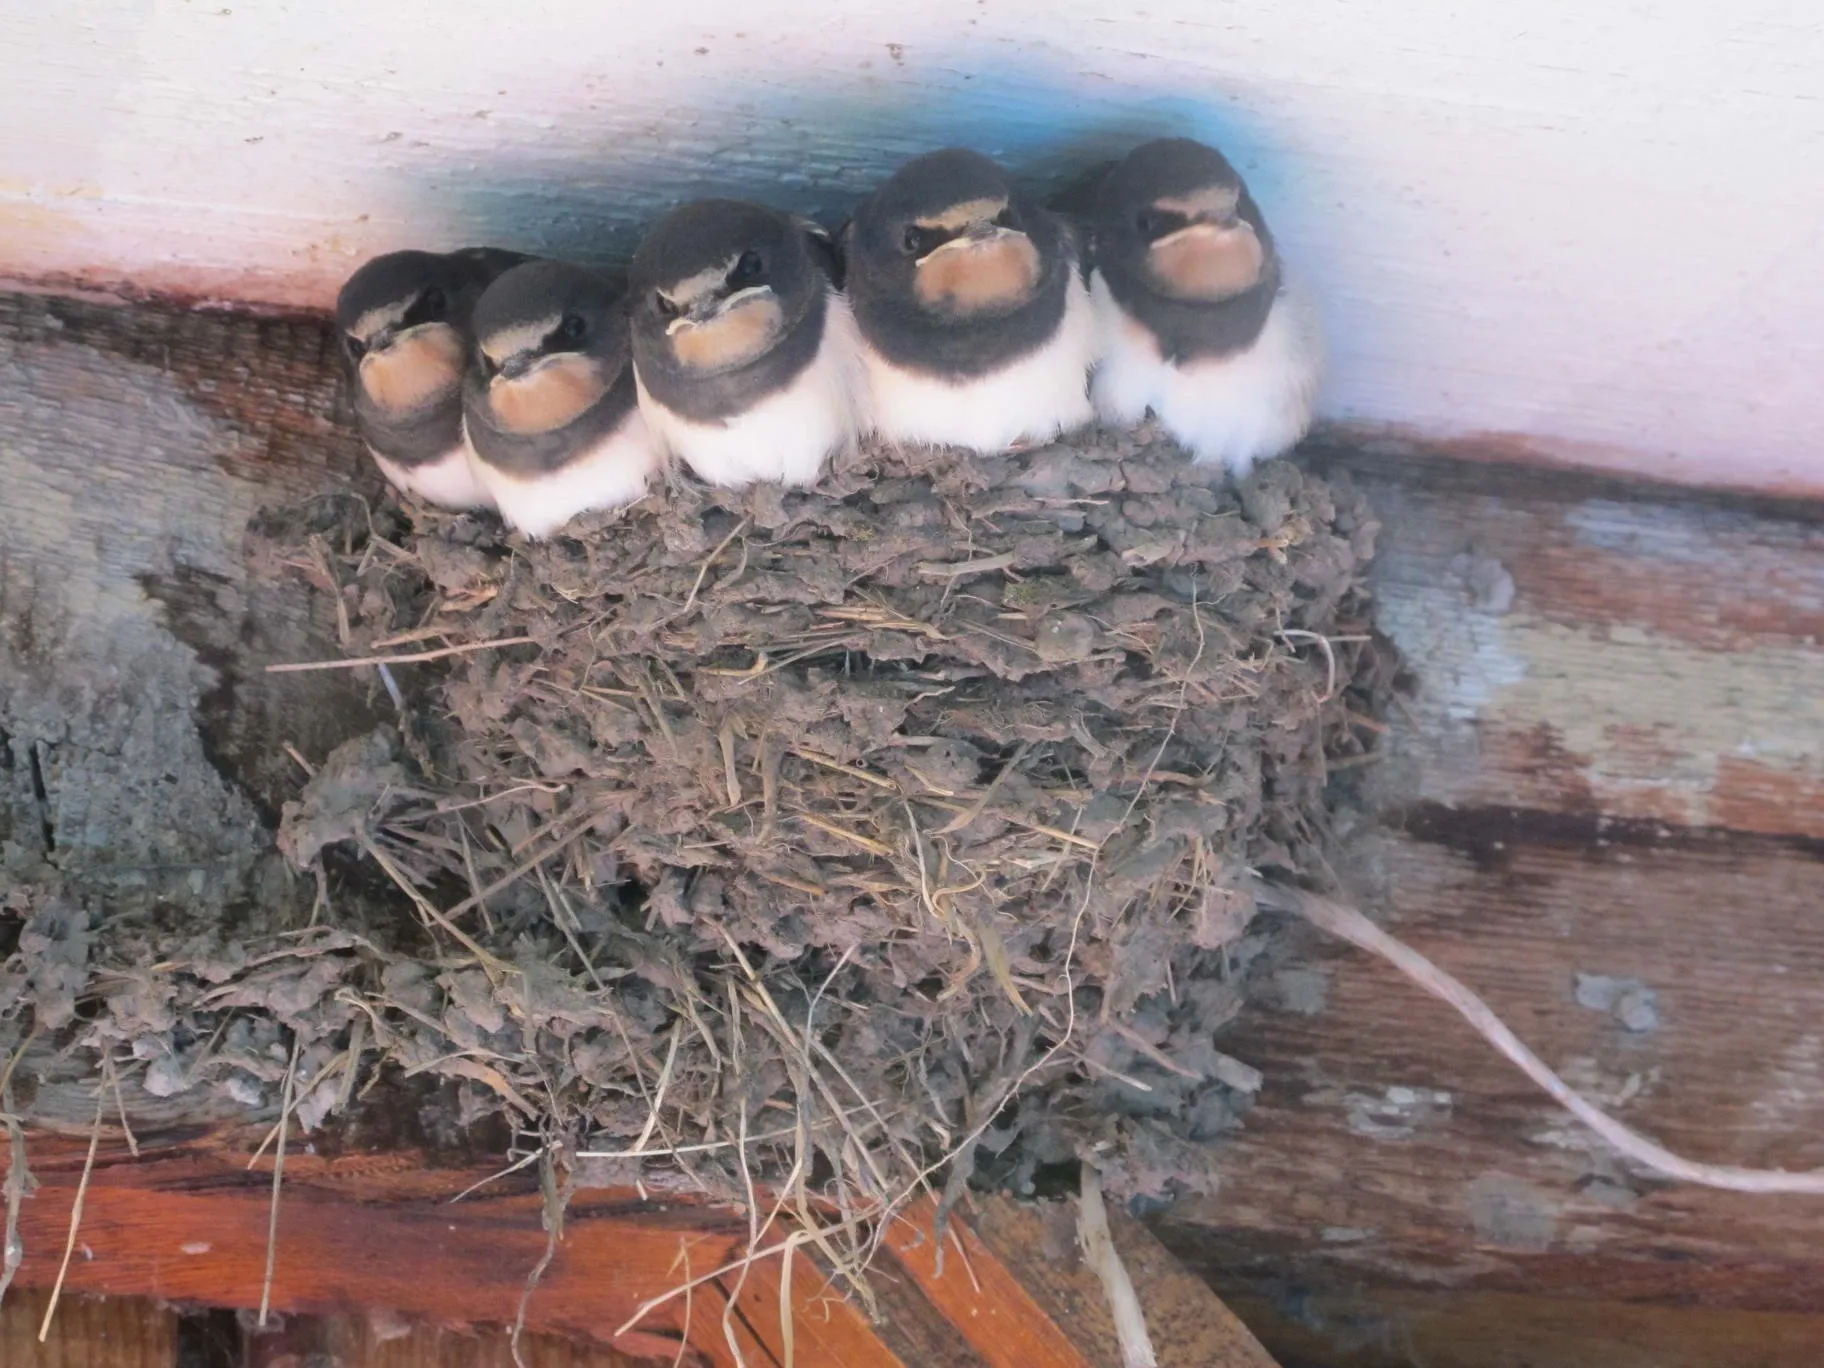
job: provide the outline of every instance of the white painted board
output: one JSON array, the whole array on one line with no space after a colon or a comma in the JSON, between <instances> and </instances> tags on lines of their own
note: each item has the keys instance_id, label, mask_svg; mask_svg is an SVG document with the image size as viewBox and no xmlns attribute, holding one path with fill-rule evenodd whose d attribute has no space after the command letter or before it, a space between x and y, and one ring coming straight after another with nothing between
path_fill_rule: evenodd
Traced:
<instances>
[{"instance_id":1,"label":"white painted board","mask_svg":"<svg viewBox=\"0 0 1824 1368\"><path fill-rule=\"evenodd\" d=\"M362 256L391 247L485 241L594 259L623 257L651 215L683 196L727 191L834 216L908 153L952 141L978 146L1043 181L1158 132L1189 132L1220 142L1246 171L1293 264L1324 300L1335 355L1327 415L1432 436L1463 436L1691 481L1824 490L1824 7L1815 0L1480 0L1141 0L1141 8L1080 0L739 0L528 0L486 5L466 0L0 0L0 278L54 285L128 286L237 302L321 306Z\"/></svg>"}]
</instances>

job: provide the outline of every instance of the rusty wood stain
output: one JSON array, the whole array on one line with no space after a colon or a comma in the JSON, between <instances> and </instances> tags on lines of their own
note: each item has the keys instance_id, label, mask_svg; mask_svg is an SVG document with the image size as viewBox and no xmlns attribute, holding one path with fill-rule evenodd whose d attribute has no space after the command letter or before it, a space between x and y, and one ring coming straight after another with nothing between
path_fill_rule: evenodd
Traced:
<instances>
[{"instance_id":1,"label":"rusty wood stain","mask_svg":"<svg viewBox=\"0 0 1824 1368\"><path fill-rule=\"evenodd\" d=\"M333 1330L315 1320L366 1307L407 1324L500 1326L512 1322L526 1274L545 1246L536 1192L447 1202L481 1175L473 1169L364 1171L358 1193L337 1182L336 1166L303 1156L287 1194L273 1305L307 1322L300 1332L313 1344ZM934 1280L919 1251L930 1246L929 1213L914 1213L891 1243L900 1259L881 1265L877 1277L911 1284L885 1300L896 1316L891 1331L875 1325L830 1282L807 1248L795 1261L789 1296L795 1359L801 1368L1012 1368L1091 1368L1054 1322L1042 1290L1031 1291L959 1220L951 1225L970 1266L953 1259L944 1278ZM116 1148L102 1157L91 1180L82 1237L85 1253L71 1268L68 1292L247 1307L259 1302L265 1258L265 1190L227 1148L205 1140L134 1160ZM535 1333L601 1341L649 1297L739 1255L748 1231L740 1214L679 1200L654 1204L629 1191L589 1190L578 1194L567 1215L565 1240L528 1306L527 1328ZM735 1365L757 1366L782 1362L781 1265L763 1259L742 1279L728 1274L662 1306L633 1331L606 1345L627 1354L672 1357L682 1337L702 1363ZM52 1280L78 1175L78 1140L39 1137L32 1164L42 1186L24 1213L21 1287L40 1288ZM267 1337L274 1355L290 1341Z\"/></svg>"},{"instance_id":2,"label":"rusty wood stain","mask_svg":"<svg viewBox=\"0 0 1824 1368\"><path fill-rule=\"evenodd\" d=\"M954 1217L948 1224L941 1262L933 1222L935 1207L929 1199L922 1199L889 1229L886 1247L921 1291L960 1331L988 1368L1093 1368L1089 1360L964 1221Z\"/></svg>"}]
</instances>

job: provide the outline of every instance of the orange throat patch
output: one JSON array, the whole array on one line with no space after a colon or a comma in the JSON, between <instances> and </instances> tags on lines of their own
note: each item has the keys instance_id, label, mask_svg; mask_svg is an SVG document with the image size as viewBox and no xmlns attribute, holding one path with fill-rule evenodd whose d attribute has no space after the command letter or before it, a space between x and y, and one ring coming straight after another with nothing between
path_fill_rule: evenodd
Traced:
<instances>
[{"instance_id":1,"label":"orange throat patch","mask_svg":"<svg viewBox=\"0 0 1824 1368\"><path fill-rule=\"evenodd\" d=\"M445 324L428 324L412 329L382 351L369 351L359 365L359 380L369 400L382 410L398 414L411 413L459 389L465 358L465 344L455 329Z\"/></svg>"},{"instance_id":2,"label":"orange throat patch","mask_svg":"<svg viewBox=\"0 0 1824 1368\"><path fill-rule=\"evenodd\" d=\"M708 321L676 327L669 337L678 362L687 368L707 373L727 371L749 363L766 352L785 330L784 314L776 298L762 294L740 302Z\"/></svg>"},{"instance_id":3,"label":"orange throat patch","mask_svg":"<svg viewBox=\"0 0 1824 1368\"><path fill-rule=\"evenodd\" d=\"M964 315L1010 309L1028 300L1037 288L1042 271L1037 249L1026 235L1010 232L980 241L959 240L943 246L920 261L916 269L914 288L919 300L930 309Z\"/></svg>"},{"instance_id":4,"label":"orange throat patch","mask_svg":"<svg viewBox=\"0 0 1824 1368\"><path fill-rule=\"evenodd\" d=\"M489 384L489 404L495 423L504 431L524 435L552 432L576 420L601 398L613 381L600 361L579 353L566 353L546 359L529 373L514 379L499 375Z\"/></svg>"},{"instance_id":5,"label":"orange throat patch","mask_svg":"<svg viewBox=\"0 0 1824 1368\"><path fill-rule=\"evenodd\" d=\"M1243 293L1259 281L1265 264L1263 247L1253 228L1244 223L1229 228L1205 223L1193 225L1154 242L1148 254L1149 271L1163 292L1177 299L1213 304Z\"/></svg>"}]
</instances>

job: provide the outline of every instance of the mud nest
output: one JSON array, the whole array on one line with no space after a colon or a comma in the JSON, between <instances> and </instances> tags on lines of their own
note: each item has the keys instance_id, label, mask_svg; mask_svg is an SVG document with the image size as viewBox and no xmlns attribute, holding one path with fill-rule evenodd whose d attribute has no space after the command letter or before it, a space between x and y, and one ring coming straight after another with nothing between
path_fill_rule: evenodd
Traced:
<instances>
[{"instance_id":1,"label":"mud nest","mask_svg":"<svg viewBox=\"0 0 1824 1368\"><path fill-rule=\"evenodd\" d=\"M210 1089L246 1106L292 1098L295 1124L314 1125L388 1073L452 1079L468 1116L505 1114L527 1152L591 1163L590 1181L683 1181L720 1198L772 1184L849 1213L882 1211L928 1185L954 1198L971 1178L1025 1192L1086 1157L1127 1197L1207 1184L1211 1139L1235 1122L1261 1078L1218 1046L1272 937L1252 929L1251 871L1326 881L1322 852L1338 780L1371 756L1389 659L1370 639L1363 575L1378 525L1353 486L1273 461L1235 487L1145 431L1083 438L1001 458L869 450L842 464L816 492L673 487L541 543L507 537L491 518L402 512L349 496L266 518L251 539L256 560L333 595L350 655L382 657L401 720L317 758L278 835L307 896L267 941L216 924L93 935L91 913L70 897L33 906L10 973L41 1025L109 1051L155 1096ZM392 901L349 895L363 869ZM96 1010L70 1010L99 983Z\"/></svg>"},{"instance_id":2,"label":"mud nest","mask_svg":"<svg viewBox=\"0 0 1824 1368\"><path fill-rule=\"evenodd\" d=\"M469 1083L581 1150L673 1162L715 1193L790 1174L888 1202L938 1172L955 1190L973 1172L1027 1188L1041 1167L1094 1152L1117 1190L1144 1191L1202 1170L1184 1147L1223 1130L1259 1080L1212 1041L1244 1000L1237 953L1253 913L1245 872L1318 868L1331 770L1366 753L1376 686L1360 579L1377 527L1358 493L1273 462L1232 491L1165 442L1107 438L994 459L872 450L841 466L818 491L672 489L543 543L504 539L490 520L438 518L394 539L360 521L317 560L350 613L352 645L381 654L456 647L427 727L354 741L331 757L288 813L280 843L304 866L335 841L352 841L407 891L449 960L387 977L442 1023L423 1050L467 1053Z\"/></svg>"}]
</instances>

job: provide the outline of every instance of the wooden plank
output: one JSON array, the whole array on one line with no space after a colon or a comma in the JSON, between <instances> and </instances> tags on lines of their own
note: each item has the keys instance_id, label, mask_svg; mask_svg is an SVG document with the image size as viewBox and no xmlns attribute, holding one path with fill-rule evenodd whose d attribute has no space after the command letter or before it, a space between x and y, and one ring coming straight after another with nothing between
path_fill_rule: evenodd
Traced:
<instances>
[{"instance_id":1,"label":"wooden plank","mask_svg":"<svg viewBox=\"0 0 1824 1368\"><path fill-rule=\"evenodd\" d=\"M1121 1360L1113 1317L1102 1283L1078 1255L1075 1201L1033 1206L998 1196L976 1202L972 1224L984 1243L1046 1305L1071 1339L1096 1363L1120 1364ZM1275 1361L1243 1323L1199 1278L1189 1273L1142 1224L1118 1210L1108 1213L1114 1242L1139 1297L1160 1368L1274 1368Z\"/></svg>"},{"instance_id":2,"label":"wooden plank","mask_svg":"<svg viewBox=\"0 0 1824 1368\"><path fill-rule=\"evenodd\" d=\"M278 1317L267 1332L248 1327L240 1362L251 1368L307 1368L320 1362L339 1368L515 1368L510 1332L499 1327L461 1328L409 1324L396 1318L353 1315ZM525 1368L650 1368L653 1359L636 1359L597 1342L530 1334L522 1336L519 1352Z\"/></svg>"},{"instance_id":3,"label":"wooden plank","mask_svg":"<svg viewBox=\"0 0 1824 1368\"><path fill-rule=\"evenodd\" d=\"M789 1289L784 1286L785 1268L783 1258L769 1258L750 1265L744 1277L734 1273L721 1279L720 1289L764 1344L775 1346L782 1361L787 1337L785 1305L789 1300L790 1339L799 1360L831 1364L833 1368L911 1368L883 1340L862 1311L832 1283L807 1250L793 1254Z\"/></svg>"},{"instance_id":4,"label":"wooden plank","mask_svg":"<svg viewBox=\"0 0 1824 1368\"><path fill-rule=\"evenodd\" d=\"M243 548L249 518L261 507L351 485L358 447L336 417L337 384L321 324L112 309L30 297L0 296L0 370L7 378L0 414L0 480L7 520L0 537L0 846L7 885L71 875L103 902L110 887L147 900L211 900L216 908L287 884L267 826L297 785L286 742L316 756L391 709L367 680L308 681L263 672L267 660L324 655L335 647L332 601L251 574ZM83 1124L84 1103L59 1116L57 1090L46 1090L33 1107L34 1120Z\"/></svg>"},{"instance_id":5,"label":"wooden plank","mask_svg":"<svg viewBox=\"0 0 1824 1368\"><path fill-rule=\"evenodd\" d=\"M1814 1026L1824 1006L1824 929L1816 915L1824 814L1824 655L1817 647L1818 605L1824 604L1824 541L1817 509L1633 493L1597 480L1430 465L1387 471L1350 459L1387 521L1379 572L1380 622L1407 650L1418 684L1368 801L1376 814L1336 863L1358 895L1390 916L1392 929L1481 993L1550 1064L1632 1124L1697 1158L1769 1167L1824 1168L1824 1047ZM1655 1182L1618 1165L1451 1014L1378 964L1311 939L1280 993L1284 1009L1244 1015L1223 1045L1266 1075L1258 1103L1223 1150L1224 1188L1215 1199L1182 1203L1159 1222L1160 1235L1234 1297L1293 1286L1315 1294L1368 1282L1388 1288L1453 1287L1798 1312L1824 1303L1823 1201L1717 1193ZM1636 1030L1577 1001L1578 974L1636 980L1654 996L1652 1029Z\"/></svg>"},{"instance_id":6,"label":"wooden plank","mask_svg":"<svg viewBox=\"0 0 1824 1368\"><path fill-rule=\"evenodd\" d=\"M1290 1368L1549 1368L1587 1364L1611 1368L1812 1368L1824 1360L1824 1316L1776 1312L1751 1312L1482 1292L1470 1293L1377 1288L1371 1293L1348 1289L1240 1299L1237 1305Z\"/></svg>"},{"instance_id":7,"label":"wooden plank","mask_svg":"<svg viewBox=\"0 0 1824 1368\"><path fill-rule=\"evenodd\" d=\"M1816 838L1824 827L1824 509L1819 504L1723 498L1631 486L1570 473L1470 467L1436 459L1387 468L1355 453L1333 453L1319 464L1348 469L1367 486L1384 527L1375 569L1377 623L1413 662L1416 684L1392 753L1398 772L1383 798L1392 807L1418 802L1507 807Z\"/></svg>"},{"instance_id":8,"label":"wooden plank","mask_svg":"<svg viewBox=\"0 0 1824 1368\"><path fill-rule=\"evenodd\" d=\"M100 1299L78 1295L61 1298L44 1343L37 1338L51 1296L47 1290L14 1287L0 1304L0 1365L4 1368L176 1368L178 1315L170 1308L144 1299Z\"/></svg>"},{"instance_id":9,"label":"wooden plank","mask_svg":"<svg viewBox=\"0 0 1824 1368\"><path fill-rule=\"evenodd\" d=\"M1824 1201L1724 1194L1643 1179L1625 1170L1446 1009L1376 962L1315 944L1296 972L1321 984L1322 1011L1263 1011L1238 1023L1224 1046L1265 1073L1261 1098L1223 1150L1224 1187L1215 1199L1182 1203L1160 1225L1168 1244L1209 1268L1311 1277L1360 1277L1783 1309L1814 1307L1824 1295L1824 1253L1815 1239ZM1824 989L1805 967L1824 960L1815 913L1818 864L1759 837L1607 847L1607 853L1511 838L1500 873L1482 873L1473 857L1408 837L1360 848L1384 878L1399 934L1480 992L1549 1063L1631 1123L1675 1148L1710 1160L1794 1169L1824 1166L1817 1032ZM1575 1000L1578 972L1639 978L1656 996L1659 1027L1639 1034Z\"/></svg>"},{"instance_id":10,"label":"wooden plank","mask_svg":"<svg viewBox=\"0 0 1824 1368\"><path fill-rule=\"evenodd\" d=\"M1823 1164L1824 1048L1815 1029L1824 963L1814 892L1824 850L1824 518L1814 505L1724 500L1564 474L1319 451L1319 464L1349 469L1369 486L1384 519L1378 617L1411 661L1416 686L1389 739L1389 760L1363 776L1362 819L1337 867L1364 902L1483 993L1555 1065L1669 1143L1712 1159L1796 1167ZM296 592L269 600L242 576L244 516L260 503L342 485L359 469L336 420L325 332L314 323L111 310L42 299L0 300L0 340L22 385L6 413L0 476L23 511L0 547L0 726L9 747L39 747L52 792L41 802L24 765L0 774L0 827L28 855L47 820L63 862L98 859L126 838L135 859L172 856L188 872L246 858L251 842L217 843L209 831L252 830L271 799L288 787L279 742L295 739L309 754L366 725L372 714L360 683L340 675L263 676L272 655L333 654L333 614ZM1386 1290L1679 1303L1773 1314L1824 1304L1817 1204L1678 1190L1640 1179L1598 1154L1440 1006L1350 953L1313 945L1314 960L1258 963L1269 1004L1244 1015L1222 1048L1257 1065L1267 1076L1259 1103L1224 1153L1225 1184L1216 1201L1179 1203L1156 1227L1227 1294L1296 1286L1313 1295L1360 1283ZM510 1316L521 1279L543 1248L534 1197L509 1183L464 1215L452 1240L439 1200L480 1174L427 1169L409 1152L330 1163L296 1152L283 1230L354 1246L352 1270L280 1264L297 1306L328 1313L377 1296L432 1299L422 1281L378 1264L372 1233L428 1250L446 1277L484 1276L489 1316ZM90 1217L102 1257L73 1265L73 1288L219 1281L250 1305L264 1259L265 1181L223 1161L168 1155L152 1161L170 1207L140 1195L111 1159L97 1173ZM114 796L122 735L147 725L154 753L179 765L195 849L166 850L175 823L134 824L137 810ZM533 1303L534 1325L587 1332L639 1300L570 1263L568 1246ZM1656 995L1657 1030L1630 1032L1611 1015L1577 1005L1577 973L1637 979ZM46 1278L79 1160L46 1158L47 1193L27 1206L31 1277ZM48 681L86 667L134 679L138 693L103 700L59 695ZM919 1324L925 1360L896 1345L907 1364L979 1356L963 1339ZM220 1266L173 1252L173 1235L228 1213L220 1231L179 1236L233 1247ZM585 1213L572 1237L612 1256L612 1212ZM676 1254L678 1230L642 1223L652 1258ZM939 1299L907 1274L889 1295L926 1308Z\"/></svg>"},{"instance_id":11,"label":"wooden plank","mask_svg":"<svg viewBox=\"0 0 1824 1368\"><path fill-rule=\"evenodd\" d=\"M960 1217L948 1222L941 1259L933 1221L935 1206L928 1198L913 1204L888 1230L885 1246L925 1295L954 1323L989 1368L1097 1368L1098 1361L1092 1360L1047 1316L1029 1292Z\"/></svg>"},{"instance_id":12,"label":"wooden plank","mask_svg":"<svg viewBox=\"0 0 1824 1368\"><path fill-rule=\"evenodd\" d=\"M278 1361L328 1352L359 1358L415 1325L500 1327L513 1322L528 1275L546 1249L539 1196L522 1175L451 1205L487 1171L428 1168L422 1155L395 1154L392 1167L328 1160L305 1153L287 1170L270 1304L289 1323L263 1337L261 1353ZM762 1368L786 1362L780 1260L774 1256L751 1263L745 1278L727 1272L653 1309L630 1334L615 1334L643 1303L738 1258L749 1234L739 1213L680 1201L645 1202L629 1190L583 1190L569 1204L561 1245L525 1307L531 1333L598 1341L623 1353L675 1358L681 1336L689 1343L687 1361L731 1368ZM996 1368L1113 1368L1113 1357L1080 1355L1053 1317L1063 1313L1051 1287L1023 1282L964 1222L955 1220L948 1266L939 1277L928 1259L931 1231L906 1219L870 1276L892 1325L878 1328L831 1281L808 1247L794 1258L790 1297L794 1368ZM228 1134L131 1157L112 1144L102 1147L91 1177L65 1296L94 1293L252 1308L260 1303L264 1275L270 1174L247 1170ZM55 1280L87 1143L41 1135L30 1152L39 1191L22 1210L20 1286L43 1288ZM492 1354L485 1331L473 1353Z\"/></svg>"},{"instance_id":13,"label":"wooden plank","mask_svg":"<svg viewBox=\"0 0 1824 1368\"><path fill-rule=\"evenodd\" d=\"M537 1195L481 1196L450 1206L447 1193L425 1197L421 1183L406 1181L404 1194L385 1197L372 1178L361 1202L312 1182L306 1165L285 1190L271 1303L277 1310L326 1313L366 1307L446 1323L512 1323L526 1279L546 1248ZM212 1152L176 1150L134 1161L120 1152L103 1154L90 1181L80 1235L82 1251L69 1270L68 1290L242 1307L260 1305L266 1257L270 1178ZM698 1269L724 1263L744 1240L745 1226L723 1213L642 1205L632 1194L590 1193L579 1195L568 1212L564 1242L527 1305L526 1325L540 1332L604 1339L631 1353L668 1353L675 1347L680 1305L659 1310L641 1329L615 1340L614 1332L644 1300L675 1285L682 1252ZM34 1146L31 1161L41 1189L22 1209L22 1286L47 1286L56 1277L82 1161L68 1142ZM485 1174L444 1171L441 1186L457 1192Z\"/></svg>"}]
</instances>

